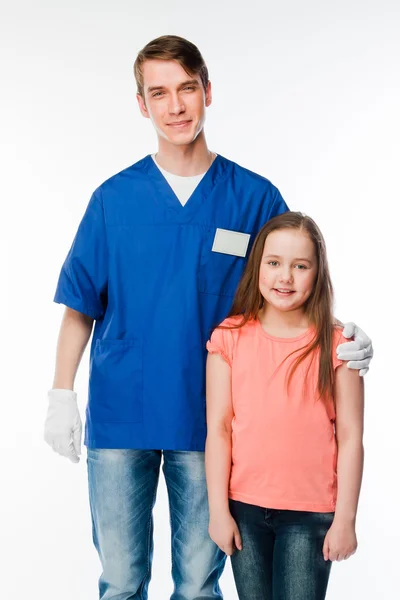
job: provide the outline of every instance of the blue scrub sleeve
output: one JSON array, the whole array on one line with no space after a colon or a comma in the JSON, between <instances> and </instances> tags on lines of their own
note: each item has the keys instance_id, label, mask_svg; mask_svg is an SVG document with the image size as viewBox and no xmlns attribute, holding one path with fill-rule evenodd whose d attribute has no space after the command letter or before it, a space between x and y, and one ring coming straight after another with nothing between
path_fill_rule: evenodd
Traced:
<instances>
[{"instance_id":1,"label":"blue scrub sleeve","mask_svg":"<svg viewBox=\"0 0 400 600\"><path fill-rule=\"evenodd\" d=\"M95 192L92 196L65 261L62 267L54 299L56 303L63 304L95 319L101 318L106 310L108 269L106 232L103 207Z\"/></svg>"},{"instance_id":2,"label":"blue scrub sleeve","mask_svg":"<svg viewBox=\"0 0 400 600\"><path fill-rule=\"evenodd\" d=\"M278 189L276 189L276 193L274 199L269 217L269 219L289 211L289 209Z\"/></svg>"}]
</instances>

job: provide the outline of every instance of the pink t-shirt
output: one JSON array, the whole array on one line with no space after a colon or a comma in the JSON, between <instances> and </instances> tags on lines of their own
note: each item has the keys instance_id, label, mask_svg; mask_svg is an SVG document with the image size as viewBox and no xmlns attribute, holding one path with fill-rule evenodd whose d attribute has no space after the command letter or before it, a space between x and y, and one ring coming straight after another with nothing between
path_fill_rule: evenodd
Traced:
<instances>
[{"instance_id":1,"label":"pink t-shirt","mask_svg":"<svg viewBox=\"0 0 400 600\"><path fill-rule=\"evenodd\" d=\"M335 511L337 492L337 447L335 435L335 410L333 397L324 402L319 399L317 388L319 361L319 352L315 353L313 361L311 355L296 368L288 393L286 383L290 367L301 352L283 361L291 352L305 346L314 337L312 328L296 338L279 338L269 335L258 320L252 320L240 329L215 329L207 346L209 353L219 353L231 367L232 377L232 398L234 415L232 423L232 466L229 490L229 498L267 508L323 512ZM342 362L336 357L336 346L346 341L340 328L334 328L332 358L335 370ZM221 324L225 325L240 322L241 317L232 317ZM311 366L307 378L306 373L311 362Z\"/></svg>"}]
</instances>

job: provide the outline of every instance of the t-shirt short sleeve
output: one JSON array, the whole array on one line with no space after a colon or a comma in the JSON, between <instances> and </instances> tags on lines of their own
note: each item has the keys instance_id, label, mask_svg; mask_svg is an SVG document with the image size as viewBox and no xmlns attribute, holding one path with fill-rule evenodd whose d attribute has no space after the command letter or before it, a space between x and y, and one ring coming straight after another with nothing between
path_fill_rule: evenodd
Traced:
<instances>
[{"instance_id":1,"label":"t-shirt short sleeve","mask_svg":"<svg viewBox=\"0 0 400 600\"><path fill-rule=\"evenodd\" d=\"M63 304L95 319L101 318L105 312L106 306L108 271L106 234L105 227L103 207L95 192L92 197L81 221L71 247L61 269L54 299L56 303Z\"/></svg>"},{"instance_id":2,"label":"t-shirt short sleeve","mask_svg":"<svg viewBox=\"0 0 400 600\"><path fill-rule=\"evenodd\" d=\"M353 340L353 338L345 338L342 333L343 331L343 327L335 327L333 335L332 354L333 365L334 371L345 362L337 357L337 348L340 344L349 342Z\"/></svg>"},{"instance_id":3,"label":"t-shirt short sleeve","mask_svg":"<svg viewBox=\"0 0 400 600\"><path fill-rule=\"evenodd\" d=\"M210 354L220 354L225 361L232 367L233 353L233 339L232 330L223 328L217 327L213 332L210 339L206 345L207 349ZM225 325L225 321L221 324Z\"/></svg>"}]
</instances>

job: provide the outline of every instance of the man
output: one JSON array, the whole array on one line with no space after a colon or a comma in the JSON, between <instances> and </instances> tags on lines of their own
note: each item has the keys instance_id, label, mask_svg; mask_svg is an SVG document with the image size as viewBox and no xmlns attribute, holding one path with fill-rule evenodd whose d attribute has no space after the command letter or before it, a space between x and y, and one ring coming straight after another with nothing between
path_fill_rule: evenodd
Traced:
<instances>
[{"instance_id":1,"label":"man","mask_svg":"<svg viewBox=\"0 0 400 600\"><path fill-rule=\"evenodd\" d=\"M93 194L61 273L54 301L67 305L59 337L54 385L50 392L45 438L53 449L75 462L79 461L81 423L73 388L76 371L95 322L91 348L89 396L86 416L85 443L88 448L89 493L93 524L93 538L104 569L99 584L101 600L145 600L151 574L153 515L161 458L169 496L171 520L173 593L171 600L196 600L223 598L218 583L226 558L208 536L208 507L203 454L206 434L205 401L205 344L212 328L226 316L256 233L267 220L288 209L279 192L269 181L208 150L204 132L205 111L213 99L207 69L199 50L187 40L174 36L164 36L149 43L138 55L135 65L139 107L143 116L151 120L158 136L158 151L104 182ZM372 353L370 341L356 326L347 326L348 338L354 333L357 341L350 343L348 359L365 359L352 365L366 372Z\"/></svg>"}]
</instances>

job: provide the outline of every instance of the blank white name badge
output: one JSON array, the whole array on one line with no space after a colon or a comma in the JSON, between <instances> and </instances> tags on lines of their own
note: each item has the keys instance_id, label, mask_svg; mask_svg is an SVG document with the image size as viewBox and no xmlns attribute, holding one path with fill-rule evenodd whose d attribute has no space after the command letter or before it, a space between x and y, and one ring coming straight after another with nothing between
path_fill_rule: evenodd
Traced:
<instances>
[{"instance_id":1,"label":"blank white name badge","mask_svg":"<svg viewBox=\"0 0 400 600\"><path fill-rule=\"evenodd\" d=\"M245 257L250 239L250 234L243 233L224 229L217 228L212 249L212 251L236 256Z\"/></svg>"}]
</instances>

